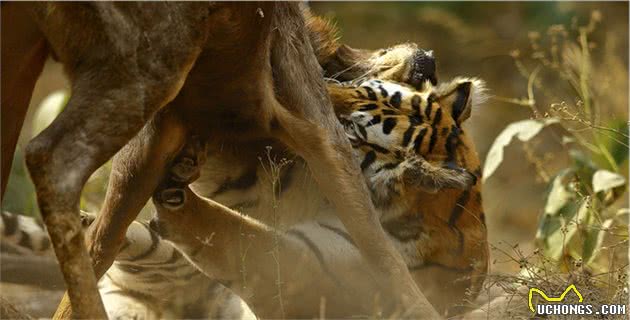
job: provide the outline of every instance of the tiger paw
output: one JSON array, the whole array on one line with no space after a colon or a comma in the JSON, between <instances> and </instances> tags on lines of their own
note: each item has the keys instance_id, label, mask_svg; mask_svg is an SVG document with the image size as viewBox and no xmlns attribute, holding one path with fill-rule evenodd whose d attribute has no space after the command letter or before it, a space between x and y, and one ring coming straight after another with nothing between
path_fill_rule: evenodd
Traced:
<instances>
[{"instance_id":1,"label":"tiger paw","mask_svg":"<svg viewBox=\"0 0 630 320\"><path fill-rule=\"evenodd\" d=\"M402 180L405 185L417 187L426 192L431 193L435 193L443 189L457 189L464 190L468 189L476 183L476 176L471 173L467 170L454 164L447 164L433 163L421 157L415 156L411 156L401 163L402 175Z\"/></svg>"}]
</instances>

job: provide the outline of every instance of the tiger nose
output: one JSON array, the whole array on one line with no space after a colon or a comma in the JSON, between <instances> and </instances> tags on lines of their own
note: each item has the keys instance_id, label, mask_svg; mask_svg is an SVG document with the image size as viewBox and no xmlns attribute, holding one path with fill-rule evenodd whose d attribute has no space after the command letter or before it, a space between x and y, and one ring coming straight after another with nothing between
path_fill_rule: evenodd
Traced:
<instances>
[{"instance_id":1,"label":"tiger nose","mask_svg":"<svg viewBox=\"0 0 630 320\"><path fill-rule=\"evenodd\" d=\"M425 81L430 81L433 85L437 84L436 67L436 62L432 50L426 51L422 49L418 49L412 58L412 67L410 71L409 78L409 84L410 84L420 90Z\"/></svg>"}]
</instances>

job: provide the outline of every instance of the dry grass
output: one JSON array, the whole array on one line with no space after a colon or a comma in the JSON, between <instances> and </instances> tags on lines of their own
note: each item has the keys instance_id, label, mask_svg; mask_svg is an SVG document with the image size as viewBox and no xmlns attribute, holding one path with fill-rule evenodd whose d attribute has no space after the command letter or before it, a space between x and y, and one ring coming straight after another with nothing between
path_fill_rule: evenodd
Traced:
<instances>
[{"instance_id":1,"label":"dry grass","mask_svg":"<svg viewBox=\"0 0 630 320\"><path fill-rule=\"evenodd\" d=\"M583 265L576 262L567 270L561 270L556 263L545 256L538 250L531 254L527 255L522 252L518 246L514 246L508 251L495 247L491 248L504 257L506 261L497 261L493 263L511 262L519 265L521 270L518 274L490 274L479 298L475 303L478 309L467 315L465 319L531 319L537 317L529 310L528 303L529 288L538 288L542 290L550 297L559 297L567 287L573 284L577 288L584 298L583 303L593 305L596 311L602 304L618 304L627 305L628 301L627 276L628 267L627 263L601 273L594 273ZM569 294L563 302L569 304L575 304L579 303L576 295ZM582 319L584 316L548 316L547 319ZM601 319L627 319L627 315L595 317ZM545 302L535 293L532 301L534 305Z\"/></svg>"},{"instance_id":2,"label":"dry grass","mask_svg":"<svg viewBox=\"0 0 630 320\"><path fill-rule=\"evenodd\" d=\"M280 230L278 213L279 207L279 195L282 189L281 182L281 175L284 168L291 164L291 161L285 158L278 159L277 157L272 154L272 147L268 146L266 149L265 158L259 157L259 160L270 184L272 225L273 230ZM280 233L274 231L274 245L273 249L270 253L273 257L276 264L276 283L277 293L274 299L278 301L280 314L285 319L285 311L282 290L283 285L280 261Z\"/></svg>"}]
</instances>

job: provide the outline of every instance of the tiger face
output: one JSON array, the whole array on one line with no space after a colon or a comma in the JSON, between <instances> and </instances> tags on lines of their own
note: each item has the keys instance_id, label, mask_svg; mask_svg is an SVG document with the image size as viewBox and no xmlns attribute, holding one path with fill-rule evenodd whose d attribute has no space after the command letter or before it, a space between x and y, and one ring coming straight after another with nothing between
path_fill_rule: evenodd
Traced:
<instances>
[{"instance_id":1,"label":"tiger face","mask_svg":"<svg viewBox=\"0 0 630 320\"><path fill-rule=\"evenodd\" d=\"M382 225L404 256L412 273L433 305L451 316L462 312L465 299L474 298L479 291L487 272L488 252L486 228L481 196L480 163L475 147L462 125L471 116L471 110L485 101L483 81L475 79L458 78L435 87L427 82L420 91L404 84L378 80L369 80L354 86L333 84L328 87L335 109L360 163L375 206L379 209Z\"/></svg>"},{"instance_id":2,"label":"tiger face","mask_svg":"<svg viewBox=\"0 0 630 320\"><path fill-rule=\"evenodd\" d=\"M361 168L375 186L370 189L398 192L395 182L400 182L404 185L417 187L424 191L432 193L444 188L466 189L475 183L477 178L475 172L478 168L478 161L467 162L466 149L471 142L462 128L463 122L470 117L471 109L485 100L483 82L476 79L457 78L445 84L434 86L427 81L420 91L404 84L379 80L369 80L356 85L330 84L328 88L337 114L361 162ZM397 177L399 181L389 181Z\"/></svg>"}]
</instances>

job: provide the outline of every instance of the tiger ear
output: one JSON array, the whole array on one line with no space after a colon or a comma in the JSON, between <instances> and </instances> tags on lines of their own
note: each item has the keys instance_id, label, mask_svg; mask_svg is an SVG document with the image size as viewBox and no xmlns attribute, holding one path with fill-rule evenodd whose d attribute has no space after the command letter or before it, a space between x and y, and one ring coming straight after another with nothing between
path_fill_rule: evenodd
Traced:
<instances>
[{"instance_id":1,"label":"tiger ear","mask_svg":"<svg viewBox=\"0 0 630 320\"><path fill-rule=\"evenodd\" d=\"M477 79L458 78L448 83L438 86L435 90L437 101L441 107L449 111L452 117L458 125L462 123L470 117L472 109L476 109L480 104L484 103L487 99L485 84L482 80Z\"/></svg>"}]
</instances>

